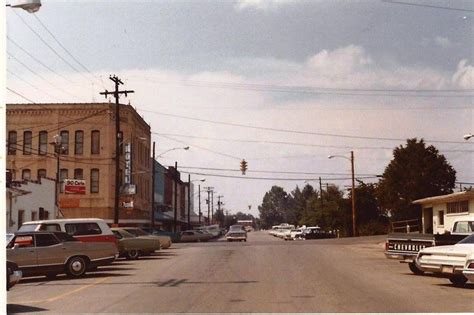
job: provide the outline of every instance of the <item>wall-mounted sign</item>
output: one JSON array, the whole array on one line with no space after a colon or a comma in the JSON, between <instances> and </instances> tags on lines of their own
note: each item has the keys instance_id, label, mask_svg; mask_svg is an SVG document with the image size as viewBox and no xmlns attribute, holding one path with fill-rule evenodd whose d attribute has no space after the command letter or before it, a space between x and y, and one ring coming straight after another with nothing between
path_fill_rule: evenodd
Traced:
<instances>
[{"instance_id":1,"label":"wall-mounted sign","mask_svg":"<svg viewBox=\"0 0 474 315\"><path fill-rule=\"evenodd\" d=\"M65 179L64 182L64 192L67 194L85 194L86 192L86 185L85 180L73 179Z\"/></svg>"},{"instance_id":2,"label":"wall-mounted sign","mask_svg":"<svg viewBox=\"0 0 474 315\"><path fill-rule=\"evenodd\" d=\"M133 208L133 201L129 201L131 202L122 202L122 206L125 208Z\"/></svg>"},{"instance_id":3,"label":"wall-mounted sign","mask_svg":"<svg viewBox=\"0 0 474 315\"><path fill-rule=\"evenodd\" d=\"M132 184L125 184L122 186L121 193L123 195L135 195L136 193L136 185Z\"/></svg>"},{"instance_id":4,"label":"wall-mounted sign","mask_svg":"<svg viewBox=\"0 0 474 315\"><path fill-rule=\"evenodd\" d=\"M125 161L124 179L124 183L126 184L130 184L131 182L131 170L132 166L131 157L131 145L130 143L126 143L125 146L125 157L124 155Z\"/></svg>"}]
</instances>

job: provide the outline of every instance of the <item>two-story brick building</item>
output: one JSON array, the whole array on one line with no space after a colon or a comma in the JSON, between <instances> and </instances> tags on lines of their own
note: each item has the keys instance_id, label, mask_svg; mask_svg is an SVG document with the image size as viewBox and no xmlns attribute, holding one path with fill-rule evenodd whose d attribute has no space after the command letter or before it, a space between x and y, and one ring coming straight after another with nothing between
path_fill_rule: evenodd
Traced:
<instances>
[{"instance_id":1,"label":"two-story brick building","mask_svg":"<svg viewBox=\"0 0 474 315\"><path fill-rule=\"evenodd\" d=\"M58 200L60 211L66 218L87 217L100 217L112 224L114 215L115 177L115 104L107 103L69 103L67 104L7 104L7 168L11 173L14 180L36 180L43 177L55 178L59 171ZM120 184L122 186L127 165L130 167L131 183L136 185L136 195L120 196L119 224L149 224L151 213L151 175L152 163L150 157L150 127L132 106L120 104L120 117L121 143L119 155L120 161ZM79 179L83 186L80 190L64 190L65 179ZM127 144L131 145L130 162L126 164L124 150Z\"/></svg>"}]
</instances>

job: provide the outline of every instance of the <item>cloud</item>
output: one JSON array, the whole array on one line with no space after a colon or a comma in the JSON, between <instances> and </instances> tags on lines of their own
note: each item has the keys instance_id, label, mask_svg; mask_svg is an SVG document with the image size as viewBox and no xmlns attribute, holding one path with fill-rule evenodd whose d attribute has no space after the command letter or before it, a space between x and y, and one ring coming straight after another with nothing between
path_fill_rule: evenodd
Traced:
<instances>
[{"instance_id":1,"label":"cloud","mask_svg":"<svg viewBox=\"0 0 474 315\"><path fill-rule=\"evenodd\" d=\"M458 63L457 70L452 77L452 82L454 86L465 89L473 89L474 87L474 66L470 65L469 65L467 60L463 59Z\"/></svg>"},{"instance_id":2,"label":"cloud","mask_svg":"<svg viewBox=\"0 0 474 315\"><path fill-rule=\"evenodd\" d=\"M240 0L236 3L235 8L238 10L253 9L258 10L265 11L278 8L285 5L292 4L297 2L299 1L293 0Z\"/></svg>"},{"instance_id":3,"label":"cloud","mask_svg":"<svg viewBox=\"0 0 474 315\"><path fill-rule=\"evenodd\" d=\"M451 41L447 38L446 37L436 36L434 40L435 43L443 48L447 48L451 46L452 45Z\"/></svg>"}]
</instances>

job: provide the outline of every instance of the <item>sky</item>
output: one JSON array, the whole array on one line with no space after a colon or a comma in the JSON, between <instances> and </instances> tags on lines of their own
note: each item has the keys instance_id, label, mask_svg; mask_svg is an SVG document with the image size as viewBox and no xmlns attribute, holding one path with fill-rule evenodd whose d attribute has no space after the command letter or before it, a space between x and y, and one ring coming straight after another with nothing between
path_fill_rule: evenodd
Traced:
<instances>
[{"instance_id":1,"label":"sky","mask_svg":"<svg viewBox=\"0 0 474 315\"><path fill-rule=\"evenodd\" d=\"M408 138L424 138L427 143L436 147L456 170L458 182L474 183L474 140L464 141L463 135L474 131L474 44L474 1L337 1L238 0L232 1L42 1L42 8L34 15L12 7L6 10L6 103L51 102L108 102L98 93L114 87L109 75L117 75L124 83L123 88L136 91L121 102L134 106L152 128L152 139L157 145L156 154L178 147L190 146L190 150L172 150L157 160L164 165L173 165L176 160L184 181L190 171L193 179L207 178L202 185L215 187L215 196L222 195L225 209L232 213L242 211L257 215L263 196L275 184L289 192L308 183L318 187L317 179L345 190L350 184L350 151L354 152L356 177L372 183L391 161L393 148L404 144ZM248 161L248 172L243 176L238 170L241 159ZM328 159L328 155L338 155L344 158ZM235 177L216 177L209 174L231 176Z\"/></svg>"}]
</instances>

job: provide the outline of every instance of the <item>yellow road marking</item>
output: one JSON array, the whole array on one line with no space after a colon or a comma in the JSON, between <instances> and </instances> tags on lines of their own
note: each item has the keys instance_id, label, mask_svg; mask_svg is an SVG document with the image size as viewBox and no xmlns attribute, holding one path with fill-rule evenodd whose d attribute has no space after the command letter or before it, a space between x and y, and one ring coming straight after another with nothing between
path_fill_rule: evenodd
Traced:
<instances>
[{"instance_id":1,"label":"yellow road marking","mask_svg":"<svg viewBox=\"0 0 474 315\"><path fill-rule=\"evenodd\" d=\"M21 301L21 303L28 304L48 302L53 302L60 299L64 297L83 290L96 285L105 281L110 277L106 277L95 281L95 282L78 288L68 292L61 294L57 296L42 300L26 301ZM6 301L9 302L15 302L13 301Z\"/></svg>"}]
</instances>

